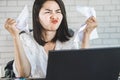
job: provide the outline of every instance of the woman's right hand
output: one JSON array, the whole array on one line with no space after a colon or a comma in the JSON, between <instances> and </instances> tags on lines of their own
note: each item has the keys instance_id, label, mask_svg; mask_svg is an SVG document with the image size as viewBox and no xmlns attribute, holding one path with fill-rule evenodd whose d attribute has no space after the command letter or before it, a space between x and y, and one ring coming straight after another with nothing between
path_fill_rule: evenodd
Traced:
<instances>
[{"instance_id":1,"label":"woman's right hand","mask_svg":"<svg viewBox=\"0 0 120 80\"><path fill-rule=\"evenodd\" d=\"M5 29L9 31L13 38L19 35L20 30L18 30L16 26L17 24L15 20L10 18L8 18L5 23L4 25Z\"/></svg>"}]
</instances>

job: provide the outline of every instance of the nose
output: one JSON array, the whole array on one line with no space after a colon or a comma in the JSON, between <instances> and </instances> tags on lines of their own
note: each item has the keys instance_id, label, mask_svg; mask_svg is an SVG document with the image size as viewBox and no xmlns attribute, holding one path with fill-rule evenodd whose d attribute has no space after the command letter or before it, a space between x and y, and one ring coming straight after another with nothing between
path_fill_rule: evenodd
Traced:
<instances>
[{"instance_id":1,"label":"nose","mask_svg":"<svg viewBox=\"0 0 120 80\"><path fill-rule=\"evenodd\" d=\"M52 20L57 19L57 15L54 13L52 13L50 17Z\"/></svg>"}]
</instances>

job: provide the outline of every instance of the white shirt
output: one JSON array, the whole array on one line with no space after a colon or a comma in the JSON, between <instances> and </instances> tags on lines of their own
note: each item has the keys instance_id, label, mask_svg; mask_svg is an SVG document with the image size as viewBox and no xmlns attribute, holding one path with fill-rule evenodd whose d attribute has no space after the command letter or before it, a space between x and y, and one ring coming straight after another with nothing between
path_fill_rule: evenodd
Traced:
<instances>
[{"instance_id":1,"label":"white shirt","mask_svg":"<svg viewBox=\"0 0 120 80\"><path fill-rule=\"evenodd\" d=\"M44 51L44 47L40 45L34 40L32 36L26 33L20 35L20 39L22 43L25 53L30 63L31 67L31 77L38 78L44 78L46 77L46 73L47 65L48 56L45 50ZM72 49L78 49L78 47L74 41L73 40L73 36L69 41L63 42L63 43L59 41L56 41L56 43L55 50L59 50ZM18 74L18 73L15 67L15 63L13 63L13 69L16 76L17 78Z\"/></svg>"}]
</instances>

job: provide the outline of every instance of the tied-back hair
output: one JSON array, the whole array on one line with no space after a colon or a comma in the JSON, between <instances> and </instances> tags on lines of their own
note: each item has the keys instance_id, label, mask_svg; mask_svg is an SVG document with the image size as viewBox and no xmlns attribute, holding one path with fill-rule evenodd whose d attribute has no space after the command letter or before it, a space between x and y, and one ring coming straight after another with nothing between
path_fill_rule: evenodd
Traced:
<instances>
[{"instance_id":1,"label":"tied-back hair","mask_svg":"<svg viewBox=\"0 0 120 80\"><path fill-rule=\"evenodd\" d=\"M45 2L50 0L36 0L35 1L33 7L33 15L32 13L33 19L33 34L34 38L38 43L39 44L43 46L44 46L46 42L42 40L43 38L43 33L42 35L43 28L39 20L39 14L40 10ZM53 37L52 42L56 42L56 40L60 40L58 41L63 42L68 41L71 36L69 32L68 27L67 21L65 8L64 4L62 0L51 0L52 1L56 1L59 6L60 6L61 12L63 16L63 18L59 27L56 32L56 34L54 38Z\"/></svg>"}]
</instances>

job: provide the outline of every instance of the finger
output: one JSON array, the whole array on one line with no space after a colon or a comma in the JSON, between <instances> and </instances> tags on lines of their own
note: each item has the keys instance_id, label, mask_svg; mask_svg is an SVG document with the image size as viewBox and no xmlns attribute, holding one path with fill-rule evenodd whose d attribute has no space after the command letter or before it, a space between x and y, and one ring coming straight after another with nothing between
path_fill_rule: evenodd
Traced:
<instances>
[{"instance_id":1,"label":"finger","mask_svg":"<svg viewBox=\"0 0 120 80\"><path fill-rule=\"evenodd\" d=\"M91 33L92 29L87 27L82 31L86 33Z\"/></svg>"},{"instance_id":2,"label":"finger","mask_svg":"<svg viewBox=\"0 0 120 80\"><path fill-rule=\"evenodd\" d=\"M90 18L94 21L92 22L97 22L96 18L94 16Z\"/></svg>"},{"instance_id":3,"label":"finger","mask_svg":"<svg viewBox=\"0 0 120 80\"><path fill-rule=\"evenodd\" d=\"M88 21L86 29L87 27L87 29L91 29L91 30L95 28L96 27L96 23L89 23Z\"/></svg>"},{"instance_id":4,"label":"finger","mask_svg":"<svg viewBox=\"0 0 120 80\"><path fill-rule=\"evenodd\" d=\"M10 18L8 18L5 22L4 27L7 28L9 27L8 24L10 20Z\"/></svg>"},{"instance_id":5,"label":"finger","mask_svg":"<svg viewBox=\"0 0 120 80\"><path fill-rule=\"evenodd\" d=\"M90 18L88 18L86 22L88 22L92 23L93 21L91 16Z\"/></svg>"},{"instance_id":6,"label":"finger","mask_svg":"<svg viewBox=\"0 0 120 80\"><path fill-rule=\"evenodd\" d=\"M5 23L5 27L6 29L13 25L16 25L16 21L14 19L8 18Z\"/></svg>"},{"instance_id":7,"label":"finger","mask_svg":"<svg viewBox=\"0 0 120 80\"><path fill-rule=\"evenodd\" d=\"M9 27L15 27L17 23L16 22L14 19L10 19L12 20L8 23Z\"/></svg>"},{"instance_id":8,"label":"finger","mask_svg":"<svg viewBox=\"0 0 120 80\"><path fill-rule=\"evenodd\" d=\"M89 24L93 22L89 20L88 20L87 19L86 24Z\"/></svg>"},{"instance_id":9,"label":"finger","mask_svg":"<svg viewBox=\"0 0 120 80\"><path fill-rule=\"evenodd\" d=\"M17 22L13 19L10 19L9 18L8 23L12 24L13 22Z\"/></svg>"},{"instance_id":10,"label":"finger","mask_svg":"<svg viewBox=\"0 0 120 80\"><path fill-rule=\"evenodd\" d=\"M92 19L94 23L94 24L97 28L98 22L97 24L97 19L94 17L92 17Z\"/></svg>"},{"instance_id":11,"label":"finger","mask_svg":"<svg viewBox=\"0 0 120 80\"><path fill-rule=\"evenodd\" d=\"M6 24L10 25L16 22L14 19L9 18L6 20Z\"/></svg>"},{"instance_id":12,"label":"finger","mask_svg":"<svg viewBox=\"0 0 120 80\"><path fill-rule=\"evenodd\" d=\"M13 19L10 18L8 18L6 22L8 23Z\"/></svg>"},{"instance_id":13,"label":"finger","mask_svg":"<svg viewBox=\"0 0 120 80\"><path fill-rule=\"evenodd\" d=\"M85 24L89 25L93 23L93 21L89 20L85 22L87 23Z\"/></svg>"},{"instance_id":14,"label":"finger","mask_svg":"<svg viewBox=\"0 0 120 80\"><path fill-rule=\"evenodd\" d=\"M16 22L13 18L10 22L10 24L12 24L16 23Z\"/></svg>"}]
</instances>

